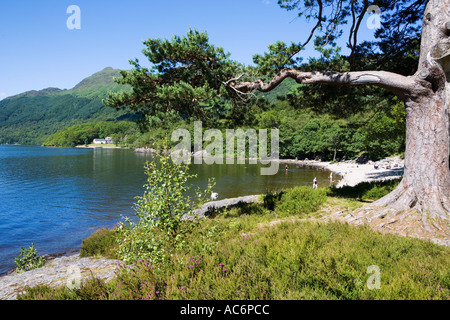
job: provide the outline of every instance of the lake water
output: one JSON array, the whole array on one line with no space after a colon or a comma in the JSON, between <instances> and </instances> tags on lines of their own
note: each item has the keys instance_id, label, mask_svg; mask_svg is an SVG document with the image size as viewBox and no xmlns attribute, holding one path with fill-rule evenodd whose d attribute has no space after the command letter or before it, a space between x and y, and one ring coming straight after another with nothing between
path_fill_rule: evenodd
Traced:
<instances>
[{"instance_id":1,"label":"lake water","mask_svg":"<svg viewBox=\"0 0 450 320\"><path fill-rule=\"evenodd\" d=\"M21 247L28 248L33 242L40 255L63 252L79 248L82 240L101 227L112 227L125 216L134 217L133 205L136 196L142 195L145 182L144 163L151 159L150 155L137 154L130 150L110 149L47 148L36 146L22 146L0 145L0 275L14 266L14 258L18 256ZM248 195L260 194L298 185L311 185L315 175L318 179L320 186L329 184L329 172L310 168L290 166L288 173L281 164L278 174L271 176L260 176L261 164L252 165L248 164L194 165L190 167L191 172L198 175L192 184L206 187L208 177L216 177L216 186L214 191L219 193L219 199Z\"/></svg>"}]
</instances>

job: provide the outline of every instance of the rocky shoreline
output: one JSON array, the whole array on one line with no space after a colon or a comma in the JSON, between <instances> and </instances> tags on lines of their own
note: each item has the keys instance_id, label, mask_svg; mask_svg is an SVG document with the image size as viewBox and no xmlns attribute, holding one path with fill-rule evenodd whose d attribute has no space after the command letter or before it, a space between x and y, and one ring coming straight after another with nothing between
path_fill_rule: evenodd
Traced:
<instances>
[{"instance_id":1,"label":"rocky shoreline","mask_svg":"<svg viewBox=\"0 0 450 320\"><path fill-rule=\"evenodd\" d=\"M0 300L17 300L18 295L26 291L27 287L34 287L40 285L46 285L53 287L64 285L70 285L73 283L77 284L93 276L100 279L107 281L113 278L115 269L120 261L109 259L98 259L90 257L81 258L79 253L70 253L57 257L48 259L43 267L25 272L21 273L11 272L0 278Z\"/></svg>"},{"instance_id":2,"label":"rocky shoreline","mask_svg":"<svg viewBox=\"0 0 450 320\"><path fill-rule=\"evenodd\" d=\"M210 217L215 215L219 211L229 209L240 204L248 204L258 202L261 196L259 195L252 195L250 196L246 196L234 198L225 199L221 200L208 202L204 204L198 209L192 211L192 213L184 215L182 219L188 220L195 216L201 219L206 217Z\"/></svg>"},{"instance_id":3,"label":"rocky shoreline","mask_svg":"<svg viewBox=\"0 0 450 320\"><path fill-rule=\"evenodd\" d=\"M78 252L73 251L68 253L62 253L44 256L46 263L43 267L25 272L16 274L15 270L10 270L6 275L0 276L0 300L16 300L18 295L26 291L26 287L33 287L39 285L47 285L53 287L63 285L67 285L71 280L82 281L94 276L106 281L112 279L114 275L114 270L121 261L109 259L87 257L81 258ZM259 195L254 195L208 202L198 209L191 213L202 218L209 216L221 209L230 208L241 203L251 203L259 201ZM190 215L186 215L183 219L189 219Z\"/></svg>"}]
</instances>

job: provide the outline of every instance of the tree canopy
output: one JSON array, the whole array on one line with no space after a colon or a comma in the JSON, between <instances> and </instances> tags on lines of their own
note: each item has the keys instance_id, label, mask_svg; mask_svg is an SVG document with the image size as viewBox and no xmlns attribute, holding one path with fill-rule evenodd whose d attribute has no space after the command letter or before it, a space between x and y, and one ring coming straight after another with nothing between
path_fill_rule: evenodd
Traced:
<instances>
[{"instance_id":1,"label":"tree canopy","mask_svg":"<svg viewBox=\"0 0 450 320\"><path fill-rule=\"evenodd\" d=\"M134 112L141 116L140 126L144 131L152 127L171 127L181 120L204 120L204 127L223 127L224 123L234 126L248 126L259 127L270 122L272 127L280 129L282 146L281 155L287 157L334 159L338 157L353 157L364 151L375 159L392 154L401 153L404 149L404 112L395 106L402 105L391 92L372 86L342 87L325 83L314 86L290 84L274 101L272 93L269 99L257 93L240 91L236 85L241 81L269 80L277 73L289 68L304 72L321 71L350 72L354 69L388 70L394 72L401 70L405 75L412 74L418 63L420 39L417 34L421 28L417 24L419 12L424 6L424 2L399 1L396 6L389 4L383 11L387 18L383 21L391 32L376 32L376 42L356 43L357 35L364 17L370 14L367 4L353 1L295 1L279 0L280 7L292 11L297 9L299 17L316 19L317 23L305 42L288 44L278 42L270 46L268 53L254 55L254 66L245 66L230 59L230 54L211 44L207 33L191 29L183 36L174 35L171 39L149 39L145 41L143 53L148 59L144 66L136 59L129 61L133 67L130 71L123 70L116 82L130 86L132 90L109 94L104 103L109 106ZM336 42L343 34L343 28L350 21L351 25L348 46L351 50L351 56L344 56ZM390 35L396 36L394 21L409 36L401 38L407 49L401 51L392 49L389 43L398 44ZM313 38L315 47L322 55L318 58L302 59L301 51ZM275 113L267 111L271 103L277 104L280 98L296 110L280 106ZM289 117L310 118L311 111L315 118L299 123ZM399 11L404 12L404 20L392 13ZM416 12L412 17L406 17L407 10Z\"/></svg>"},{"instance_id":2,"label":"tree canopy","mask_svg":"<svg viewBox=\"0 0 450 320\"><path fill-rule=\"evenodd\" d=\"M133 67L130 71L122 70L116 82L130 86L133 90L110 93L104 103L108 106L133 112L142 117L140 123L143 129L156 122L161 125L160 119L178 120L191 118L211 123L221 118L241 119L248 110L249 103L255 103L254 95L241 90L233 84L240 81L254 81L261 78L267 80L286 68L302 71L323 71L346 72L356 70L382 70L409 76L415 72L420 54L420 33L422 29L420 22L427 0L376 1L332 0L278 0L280 8L298 12L298 17L316 22L305 41L288 44L279 41L269 46L268 52L253 55L254 66L246 66L230 59L230 54L211 44L207 33L191 29L183 36L174 35L172 39L149 39L144 42L143 53L149 61L144 68L138 59L128 61ZM318 112L348 117L364 109L384 111L394 103L393 95L384 90L372 87L337 88L325 83L316 86L301 86L289 96L291 102L313 109ZM374 13L374 5L382 9L382 27L376 31L374 42L358 42L358 36L365 18ZM301 52L310 42L314 42L314 46L323 55L315 59L301 57ZM350 55L343 55L336 42L346 39L346 45L350 50ZM343 111L342 104L349 106Z\"/></svg>"},{"instance_id":3,"label":"tree canopy","mask_svg":"<svg viewBox=\"0 0 450 320\"><path fill-rule=\"evenodd\" d=\"M122 72L123 83L132 84L132 94L111 94L106 103L116 107L128 104L130 108L151 116L161 112L171 113L176 107L180 116L208 117L206 111L225 110L228 98L230 104L264 93L273 91L289 78L298 84L298 95L292 94L290 99L302 102L312 97L314 105L309 109L322 108L328 114L336 116L343 110L350 110L346 117L370 107L388 113L382 106L392 106L397 98L405 107L405 166L404 179L393 192L372 205L384 207L373 219L390 217L397 222L396 214L414 209L420 211L422 228L429 233L442 232L448 241L450 202L450 137L448 108L450 93L449 79L450 75L450 13L447 0L375 0L371 3L367 0L278 0L280 8L298 12L298 16L316 22L306 40L302 42L296 40L289 45L279 41L269 46L267 53L254 55L254 67L241 67L220 50L207 44L207 38L201 33L190 30L186 38L174 37L172 42L148 39L144 53L154 65L152 72L139 66L137 60L131 63L136 67L132 72ZM375 41L359 43L358 39L364 20L370 13L382 14L381 27L375 32ZM315 47L322 53L319 65L325 66L323 70L309 69L316 61L310 60L308 65L304 64L300 53L313 38ZM343 36L350 53L344 57L340 55L336 44ZM400 221L413 228L412 216L404 213ZM311 122L304 136L318 130L318 123ZM340 140L339 134L331 140L336 146ZM372 123L375 133L381 129ZM315 85L314 92L305 86ZM333 92L330 86L340 87ZM395 118L400 114L392 109ZM366 219L365 213L357 219Z\"/></svg>"},{"instance_id":4,"label":"tree canopy","mask_svg":"<svg viewBox=\"0 0 450 320\"><path fill-rule=\"evenodd\" d=\"M350 53L346 58L351 70L361 70L367 67L365 60L361 61L360 57L365 56L380 66L399 58L402 59L403 70L414 70L405 67L405 58L412 53L418 54L420 34L422 30L420 24L427 0L400 0L396 1L386 0L363 0L359 1L353 0L278 0L280 7L289 11L297 11L299 18L315 21L315 24L306 40L302 42L293 42L289 45L282 42L270 46L269 51L263 55L255 55L254 61L262 72L274 74L285 68L298 66L303 60L298 54L313 40L316 47L323 48L334 48L339 38L345 37ZM381 27L375 31L375 41L358 43L358 38L365 18L374 13L382 14ZM380 60L379 56L386 57Z\"/></svg>"},{"instance_id":5,"label":"tree canopy","mask_svg":"<svg viewBox=\"0 0 450 320\"><path fill-rule=\"evenodd\" d=\"M140 124L148 126L148 121L156 118L192 118L207 121L218 114L222 114L231 108L230 101L230 92L224 87L224 80L232 78L243 67L239 63L232 61L229 53L225 53L223 49L210 44L207 33L191 29L182 37L175 35L171 40L151 39L144 41L145 48L142 53L148 58L150 65L146 67L142 67L138 59L130 60L133 70L121 70L121 77L116 79L118 83L130 85L133 89L129 92L110 93L104 103L108 106L127 109L143 116Z\"/></svg>"}]
</instances>

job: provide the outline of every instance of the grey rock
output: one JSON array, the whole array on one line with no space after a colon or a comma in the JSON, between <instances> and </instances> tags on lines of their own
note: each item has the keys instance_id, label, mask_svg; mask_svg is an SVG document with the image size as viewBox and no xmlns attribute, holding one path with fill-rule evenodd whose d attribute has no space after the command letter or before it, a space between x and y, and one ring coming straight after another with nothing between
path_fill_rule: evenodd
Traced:
<instances>
[{"instance_id":1,"label":"grey rock","mask_svg":"<svg viewBox=\"0 0 450 320\"><path fill-rule=\"evenodd\" d=\"M16 300L18 295L26 291L28 287L34 287L40 285L47 285L52 287L70 284L72 280L81 282L92 277L98 278L107 281L114 277L114 271L121 261L108 259L97 259L89 257L82 258L77 254L72 254L53 259L47 261L43 267L25 272L21 273L10 273L0 278L0 300Z\"/></svg>"},{"instance_id":2,"label":"grey rock","mask_svg":"<svg viewBox=\"0 0 450 320\"><path fill-rule=\"evenodd\" d=\"M202 218L214 216L217 213L222 210L228 209L238 205L242 203L248 203L246 204L258 202L260 195L252 195L250 196L246 196L215 201L208 202L203 205L198 209L194 210L190 213L183 216L183 220L189 220L196 216L199 218Z\"/></svg>"}]
</instances>

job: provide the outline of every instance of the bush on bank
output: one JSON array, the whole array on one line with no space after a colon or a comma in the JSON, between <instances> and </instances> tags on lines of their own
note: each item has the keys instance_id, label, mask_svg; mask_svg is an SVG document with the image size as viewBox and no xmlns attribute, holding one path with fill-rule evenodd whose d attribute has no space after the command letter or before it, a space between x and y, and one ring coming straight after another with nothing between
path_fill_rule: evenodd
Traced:
<instances>
[{"instance_id":1,"label":"bush on bank","mask_svg":"<svg viewBox=\"0 0 450 320\"><path fill-rule=\"evenodd\" d=\"M450 299L449 249L425 241L375 232L367 227L356 227L340 223L320 223L296 219L305 216L297 213L282 218L263 204L239 207L224 212L215 218L201 220L188 239L189 249L177 251L166 263L153 264L149 259L139 259L117 267L115 278L107 283L94 278L86 282L78 289L38 287L29 290L20 299L163 299L198 299L202 300L219 299L262 299L266 300L295 299L416 299L420 300L437 299ZM380 289L374 289L370 285L372 277L369 266L377 266L380 271ZM96 232L95 243L100 246L112 242L108 240L115 232ZM284 205L281 199L274 208ZM109 251L99 248L91 252Z\"/></svg>"}]
</instances>

